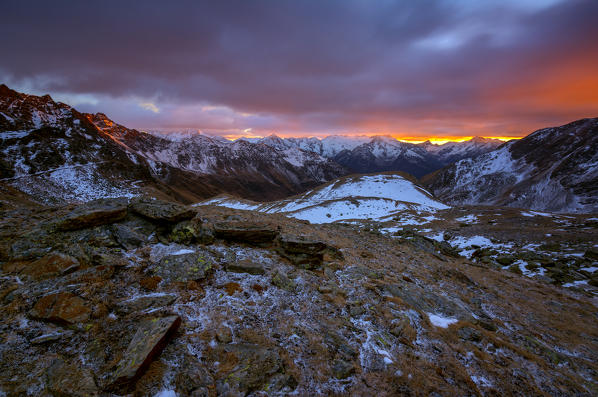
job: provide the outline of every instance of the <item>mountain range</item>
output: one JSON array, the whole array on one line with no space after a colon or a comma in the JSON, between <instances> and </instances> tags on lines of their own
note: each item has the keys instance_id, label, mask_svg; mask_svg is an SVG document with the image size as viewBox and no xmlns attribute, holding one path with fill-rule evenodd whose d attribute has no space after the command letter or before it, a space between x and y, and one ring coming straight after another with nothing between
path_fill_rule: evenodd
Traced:
<instances>
[{"instance_id":1,"label":"mountain range","mask_svg":"<svg viewBox=\"0 0 598 397\"><path fill-rule=\"evenodd\" d=\"M463 159L422 179L424 184L438 197L452 204L475 204L507 206L555 212L598 212L598 117L579 120L559 127L541 129L520 140L508 142L496 150L471 159Z\"/></svg>"}]
</instances>

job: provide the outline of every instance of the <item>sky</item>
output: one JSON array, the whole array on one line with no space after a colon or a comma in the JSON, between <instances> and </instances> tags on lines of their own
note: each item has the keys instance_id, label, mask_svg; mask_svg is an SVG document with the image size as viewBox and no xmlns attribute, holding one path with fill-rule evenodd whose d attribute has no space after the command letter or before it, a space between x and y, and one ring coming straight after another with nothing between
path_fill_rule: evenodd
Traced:
<instances>
[{"instance_id":1,"label":"sky","mask_svg":"<svg viewBox=\"0 0 598 397\"><path fill-rule=\"evenodd\" d=\"M122 125L143 130L196 130L224 136L324 136L334 134L386 134L415 141L437 136L452 139L469 136L512 137L527 135L536 129L598 115L598 0L309 0L127 1L35 1L3 0L0 29L0 80L13 89L34 94L46 94L86 112L102 112Z\"/></svg>"}]
</instances>

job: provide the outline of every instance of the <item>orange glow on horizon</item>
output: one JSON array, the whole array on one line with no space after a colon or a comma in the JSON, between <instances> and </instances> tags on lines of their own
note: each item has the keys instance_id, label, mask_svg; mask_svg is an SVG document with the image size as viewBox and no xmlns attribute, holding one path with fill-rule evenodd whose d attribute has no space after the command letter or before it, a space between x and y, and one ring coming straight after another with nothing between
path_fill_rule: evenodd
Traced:
<instances>
[{"instance_id":1,"label":"orange glow on horizon","mask_svg":"<svg viewBox=\"0 0 598 397\"><path fill-rule=\"evenodd\" d=\"M450 142L462 142L470 140L474 138L474 136L391 136L398 141L416 144L428 141L434 144L441 145ZM223 138L232 141L242 138L264 138L265 136L241 134L230 134L226 135L223 135ZM493 139L497 139L505 142L511 140L524 138L520 136L487 136L481 138ZM354 136L357 137L369 136L371 137L383 135L381 134L360 134ZM281 133L280 138L290 138L297 137L299 136L287 135L282 135ZM350 139L352 135L341 135ZM324 137L310 136L311 137L316 137L320 139Z\"/></svg>"}]
</instances>

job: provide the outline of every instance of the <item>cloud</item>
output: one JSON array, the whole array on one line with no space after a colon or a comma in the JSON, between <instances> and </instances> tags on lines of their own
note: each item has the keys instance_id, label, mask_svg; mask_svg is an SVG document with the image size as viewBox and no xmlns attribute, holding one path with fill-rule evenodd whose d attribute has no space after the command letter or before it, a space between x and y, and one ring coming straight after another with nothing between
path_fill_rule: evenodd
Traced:
<instances>
[{"instance_id":1,"label":"cloud","mask_svg":"<svg viewBox=\"0 0 598 397\"><path fill-rule=\"evenodd\" d=\"M98 4L57 0L53 2L9 2L3 5L3 22L0 26L0 46L3 50L0 77L11 85L72 98L95 98L81 104L87 110L106 112L118 121L139 128L197 128L214 131L240 131L250 128L254 134L280 133L309 134L381 132L410 135L442 134L457 135L528 133L532 129L597 114L598 106L598 49L597 2L593 0L476 1L454 0L409 2L389 0L373 2L365 0L291 1L244 0L166 2L151 0L140 3L107 0Z\"/></svg>"}]
</instances>

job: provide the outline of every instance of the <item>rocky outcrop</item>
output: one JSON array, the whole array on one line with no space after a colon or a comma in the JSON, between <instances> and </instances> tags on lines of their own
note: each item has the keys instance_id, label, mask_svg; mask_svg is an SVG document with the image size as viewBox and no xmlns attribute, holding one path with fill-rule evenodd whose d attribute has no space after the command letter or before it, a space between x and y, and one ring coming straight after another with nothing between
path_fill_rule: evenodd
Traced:
<instances>
[{"instance_id":1,"label":"rocky outcrop","mask_svg":"<svg viewBox=\"0 0 598 397\"><path fill-rule=\"evenodd\" d=\"M59 230L66 231L88 228L116 222L124 219L127 214L128 201L125 199L100 199L78 207L61 219L56 222L56 226Z\"/></svg>"},{"instance_id":2,"label":"rocky outcrop","mask_svg":"<svg viewBox=\"0 0 598 397\"><path fill-rule=\"evenodd\" d=\"M92 311L88 303L83 299L69 292L62 292L46 295L37 301L30 313L31 317L63 324L72 324L81 323L87 321Z\"/></svg>"},{"instance_id":3,"label":"rocky outcrop","mask_svg":"<svg viewBox=\"0 0 598 397\"><path fill-rule=\"evenodd\" d=\"M169 223L175 223L192 218L196 215L196 211L189 207L174 203L167 202L160 200L148 198L133 199L130 205L131 210L136 213L153 221Z\"/></svg>"},{"instance_id":4,"label":"rocky outcrop","mask_svg":"<svg viewBox=\"0 0 598 397\"><path fill-rule=\"evenodd\" d=\"M232 221L230 222L219 222L214 225L214 233L215 237L224 240L233 242L242 243L258 246L267 246L272 244L278 235L278 231L274 229L269 225L252 223L243 221Z\"/></svg>"},{"instance_id":5,"label":"rocky outcrop","mask_svg":"<svg viewBox=\"0 0 598 397\"><path fill-rule=\"evenodd\" d=\"M140 377L148 367L153 360L159 355L171 337L173 337L181 323L181 319L178 315L160 318L150 318L140 325L124 353L115 376L113 387L121 387L129 384Z\"/></svg>"}]
</instances>

